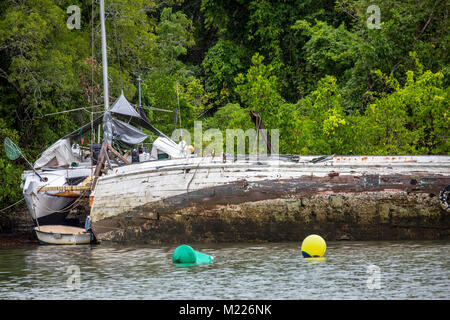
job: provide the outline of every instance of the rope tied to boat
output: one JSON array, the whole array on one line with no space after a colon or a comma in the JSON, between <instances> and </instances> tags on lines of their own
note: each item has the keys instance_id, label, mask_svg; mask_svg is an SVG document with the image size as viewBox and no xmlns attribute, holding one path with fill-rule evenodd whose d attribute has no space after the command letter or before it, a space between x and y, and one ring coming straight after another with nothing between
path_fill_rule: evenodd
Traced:
<instances>
[{"instance_id":1,"label":"rope tied to boat","mask_svg":"<svg viewBox=\"0 0 450 320\"><path fill-rule=\"evenodd\" d=\"M8 206L0 210L0 212L3 212L16 205L26 199L24 198L21 199L11 205Z\"/></svg>"},{"instance_id":2,"label":"rope tied to boat","mask_svg":"<svg viewBox=\"0 0 450 320\"><path fill-rule=\"evenodd\" d=\"M88 194L89 190L82 192L78 198L72 203L68 206L62 209L58 210L57 210L50 208L44 204L39 201L39 198L35 198L37 199L37 204L36 202L35 207L41 209L45 210L50 211L53 213L61 213L66 212L70 210L75 209L81 203L82 199L83 198Z\"/></svg>"}]
</instances>

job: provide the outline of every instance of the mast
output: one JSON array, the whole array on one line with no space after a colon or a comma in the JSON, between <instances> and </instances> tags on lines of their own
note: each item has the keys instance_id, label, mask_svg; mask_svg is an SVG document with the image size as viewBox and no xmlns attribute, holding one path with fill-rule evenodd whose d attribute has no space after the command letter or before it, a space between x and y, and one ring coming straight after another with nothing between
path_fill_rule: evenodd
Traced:
<instances>
[{"instance_id":1,"label":"mast","mask_svg":"<svg viewBox=\"0 0 450 320\"><path fill-rule=\"evenodd\" d=\"M105 111L109 111L109 103L108 80L108 70L107 55L106 42L105 19L104 4L104 0L100 0L100 11L101 33L102 53L103 75L104 98L104 103Z\"/></svg>"},{"instance_id":2,"label":"mast","mask_svg":"<svg viewBox=\"0 0 450 320\"><path fill-rule=\"evenodd\" d=\"M142 110L141 99L141 78L139 74L137 81L138 79L138 106L139 112L142 118L143 108ZM141 147L143 148L144 145L142 141ZM141 132L142 130L142 125L140 128Z\"/></svg>"},{"instance_id":3,"label":"mast","mask_svg":"<svg viewBox=\"0 0 450 320\"><path fill-rule=\"evenodd\" d=\"M141 103L141 78L139 74L137 81L138 79L138 104L140 110L142 106Z\"/></svg>"}]
</instances>

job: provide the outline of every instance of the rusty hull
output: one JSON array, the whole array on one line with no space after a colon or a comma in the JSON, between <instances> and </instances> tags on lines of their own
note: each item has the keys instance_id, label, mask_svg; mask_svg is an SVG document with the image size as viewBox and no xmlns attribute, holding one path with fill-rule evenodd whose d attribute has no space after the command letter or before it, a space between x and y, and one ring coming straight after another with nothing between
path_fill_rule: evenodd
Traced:
<instances>
[{"instance_id":1,"label":"rusty hull","mask_svg":"<svg viewBox=\"0 0 450 320\"><path fill-rule=\"evenodd\" d=\"M444 187L450 184L450 176L446 175L421 173L404 175L399 174L383 175L342 175L332 172L325 177L305 176L293 179L250 182L245 180L214 187L202 189L167 198L162 201L148 203L116 216L93 223L93 230L100 241L147 243L153 244L166 243L270 241L300 241L309 234L318 233L328 240L359 240L450 239L450 214L440 205L439 194Z\"/></svg>"}]
</instances>

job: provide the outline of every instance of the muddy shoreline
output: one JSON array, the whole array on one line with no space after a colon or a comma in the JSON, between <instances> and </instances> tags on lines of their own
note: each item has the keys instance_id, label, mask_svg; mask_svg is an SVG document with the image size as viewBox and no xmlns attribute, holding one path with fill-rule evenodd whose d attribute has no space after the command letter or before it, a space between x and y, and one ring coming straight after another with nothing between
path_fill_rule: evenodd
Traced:
<instances>
[{"instance_id":1,"label":"muddy shoreline","mask_svg":"<svg viewBox=\"0 0 450 320\"><path fill-rule=\"evenodd\" d=\"M23 206L18 206L11 210L6 212L2 213L0 217L0 247L5 246L14 246L34 244L38 244L37 238L33 230L34 225L27 208L24 204Z\"/></svg>"}]
</instances>

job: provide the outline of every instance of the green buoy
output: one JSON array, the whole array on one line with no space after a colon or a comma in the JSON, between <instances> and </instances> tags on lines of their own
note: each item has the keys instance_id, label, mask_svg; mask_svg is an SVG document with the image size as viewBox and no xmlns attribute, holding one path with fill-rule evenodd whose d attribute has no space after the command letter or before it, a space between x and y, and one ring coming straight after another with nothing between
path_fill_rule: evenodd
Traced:
<instances>
[{"instance_id":1,"label":"green buoy","mask_svg":"<svg viewBox=\"0 0 450 320\"><path fill-rule=\"evenodd\" d=\"M172 259L174 264L179 267L184 266L194 266L199 264L212 263L213 257L209 255L196 251L191 247L187 245L181 245L176 248L173 254Z\"/></svg>"}]
</instances>

